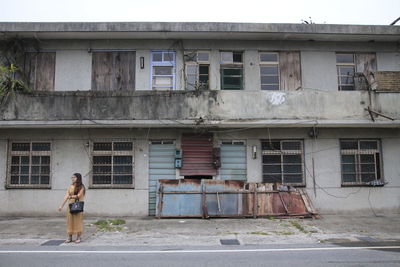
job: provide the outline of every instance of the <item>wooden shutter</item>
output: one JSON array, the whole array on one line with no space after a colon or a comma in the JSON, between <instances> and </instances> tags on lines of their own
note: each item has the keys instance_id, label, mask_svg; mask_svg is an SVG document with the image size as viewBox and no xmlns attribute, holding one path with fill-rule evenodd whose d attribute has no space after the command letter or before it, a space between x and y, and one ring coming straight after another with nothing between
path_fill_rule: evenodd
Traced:
<instances>
[{"instance_id":1,"label":"wooden shutter","mask_svg":"<svg viewBox=\"0 0 400 267\"><path fill-rule=\"evenodd\" d=\"M355 59L356 70L357 74L355 76L355 85L357 90L366 90L368 89L367 84L364 79L366 79L368 83L372 86L372 89L375 89L376 83L374 83L375 81L375 74L377 69L376 54L374 53L357 53Z\"/></svg>"},{"instance_id":2,"label":"wooden shutter","mask_svg":"<svg viewBox=\"0 0 400 267\"><path fill-rule=\"evenodd\" d=\"M55 71L55 56L56 56L54 52L41 52L37 53L25 53L24 75L25 75L24 79L26 80L28 87L33 90L44 91L54 91Z\"/></svg>"},{"instance_id":3,"label":"wooden shutter","mask_svg":"<svg viewBox=\"0 0 400 267\"><path fill-rule=\"evenodd\" d=\"M279 55L280 80L280 90L295 90L301 87L301 73L300 58L300 54L298 51L292 52L280 52Z\"/></svg>"},{"instance_id":4,"label":"wooden shutter","mask_svg":"<svg viewBox=\"0 0 400 267\"><path fill-rule=\"evenodd\" d=\"M92 90L134 90L135 86L135 52L131 51L125 51L121 52L115 51L117 52L93 52L92 57Z\"/></svg>"}]
</instances>

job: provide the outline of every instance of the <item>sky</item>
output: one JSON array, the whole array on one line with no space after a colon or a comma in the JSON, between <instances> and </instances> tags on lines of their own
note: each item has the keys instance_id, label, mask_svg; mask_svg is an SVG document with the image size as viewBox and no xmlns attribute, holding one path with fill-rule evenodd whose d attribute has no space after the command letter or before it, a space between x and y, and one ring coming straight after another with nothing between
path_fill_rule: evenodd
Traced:
<instances>
[{"instance_id":1,"label":"sky","mask_svg":"<svg viewBox=\"0 0 400 267\"><path fill-rule=\"evenodd\" d=\"M318 24L353 24L388 25L400 16L400 0L313 0L277 0L273 1L267 0L246 0L242 1L232 0L204 0L198 1L188 0L184 1L178 0L107 0L17 0L0 0L0 22L14 22L18 21L25 22L71 22L75 21L90 22L150 21L203 22L247 22L270 23L302 23L302 20L311 21Z\"/></svg>"}]
</instances>

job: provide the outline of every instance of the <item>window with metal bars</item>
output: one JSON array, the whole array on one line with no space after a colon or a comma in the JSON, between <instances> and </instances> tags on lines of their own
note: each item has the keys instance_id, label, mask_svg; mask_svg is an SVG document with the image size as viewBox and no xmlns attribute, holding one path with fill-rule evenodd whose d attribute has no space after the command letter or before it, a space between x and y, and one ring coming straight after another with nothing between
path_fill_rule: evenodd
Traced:
<instances>
[{"instance_id":1,"label":"window with metal bars","mask_svg":"<svg viewBox=\"0 0 400 267\"><path fill-rule=\"evenodd\" d=\"M381 163L380 142L379 140L359 139L340 139L341 159L342 185L364 185L374 180L382 180L381 171Z\"/></svg>"},{"instance_id":2,"label":"window with metal bars","mask_svg":"<svg viewBox=\"0 0 400 267\"><path fill-rule=\"evenodd\" d=\"M10 142L9 157L9 168L7 183L7 188L49 188L50 184L51 168L50 164L51 152L51 142L39 142L23 141L21 142Z\"/></svg>"},{"instance_id":3,"label":"window with metal bars","mask_svg":"<svg viewBox=\"0 0 400 267\"><path fill-rule=\"evenodd\" d=\"M301 186L305 186L304 175L304 163L303 140L262 140L262 168L263 182L270 183L281 183L286 185Z\"/></svg>"},{"instance_id":4,"label":"window with metal bars","mask_svg":"<svg viewBox=\"0 0 400 267\"><path fill-rule=\"evenodd\" d=\"M100 141L92 143L92 172L91 187L109 187L116 188L120 187L124 188L129 187L133 187L134 181L134 155L133 142L127 141Z\"/></svg>"}]
</instances>

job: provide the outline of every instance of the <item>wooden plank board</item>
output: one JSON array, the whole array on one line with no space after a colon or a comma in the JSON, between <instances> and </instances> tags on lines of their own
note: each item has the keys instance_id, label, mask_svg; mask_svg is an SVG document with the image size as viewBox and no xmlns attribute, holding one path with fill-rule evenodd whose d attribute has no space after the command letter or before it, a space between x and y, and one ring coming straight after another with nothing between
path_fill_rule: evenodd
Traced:
<instances>
[{"instance_id":1,"label":"wooden plank board","mask_svg":"<svg viewBox=\"0 0 400 267\"><path fill-rule=\"evenodd\" d=\"M300 53L297 51L285 51L279 53L279 57L280 79L280 90L295 90L301 87L301 74L300 57Z\"/></svg>"},{"instance_id":2,"label":"wooden plank board","mask_svg":"<svg viewBox=\"0 0 400 267\"><path fill-rule=\"evenodd\" d=\"M112 63L112 54L108 52L93 52L92 55L92 90L102 90L100 91L110 90L111 73Z\"/></svg>"},{"instance_id":3,"label":"wooden plank board","mask_svg":"<svg viewBox=\"0 0 400 267\"><path fill-rule=\"evenodd\" d=\"M93 52L92 59L92 90L100 90L104 91L115 90L134 90L135 86L135 51L114 51L112 52Z\"/></svg>"},{"instance_id":4,"label":"wooden plank board","mask_svg":"<svg viewBox=\"0 0 400 267\"><path fill-rule=\"evenodd\" d=\"M25 79L29 88L33 90L44 91L54 91L55 73L55 62L56 54L53 52L40 52L36 53L25 53L24 73Z\"/></svg>"}]
</instances>

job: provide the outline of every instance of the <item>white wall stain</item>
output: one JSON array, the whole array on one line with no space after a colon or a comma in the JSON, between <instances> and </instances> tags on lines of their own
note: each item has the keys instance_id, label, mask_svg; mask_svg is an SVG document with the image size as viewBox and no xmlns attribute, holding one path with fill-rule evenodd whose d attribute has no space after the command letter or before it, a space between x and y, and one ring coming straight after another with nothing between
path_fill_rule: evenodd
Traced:
<instances>
[{"instance_id":1,"label":"white wall stain","mask_svg":"<svg viewBox=\"0 0 400 267\"><path fill-rule=\"evenodd\" d=\"M284 103L286 99L286 93L279 92L275 92L267 96L268 101L273 105L280 105Z\"/></svg>"}]
</instances>

